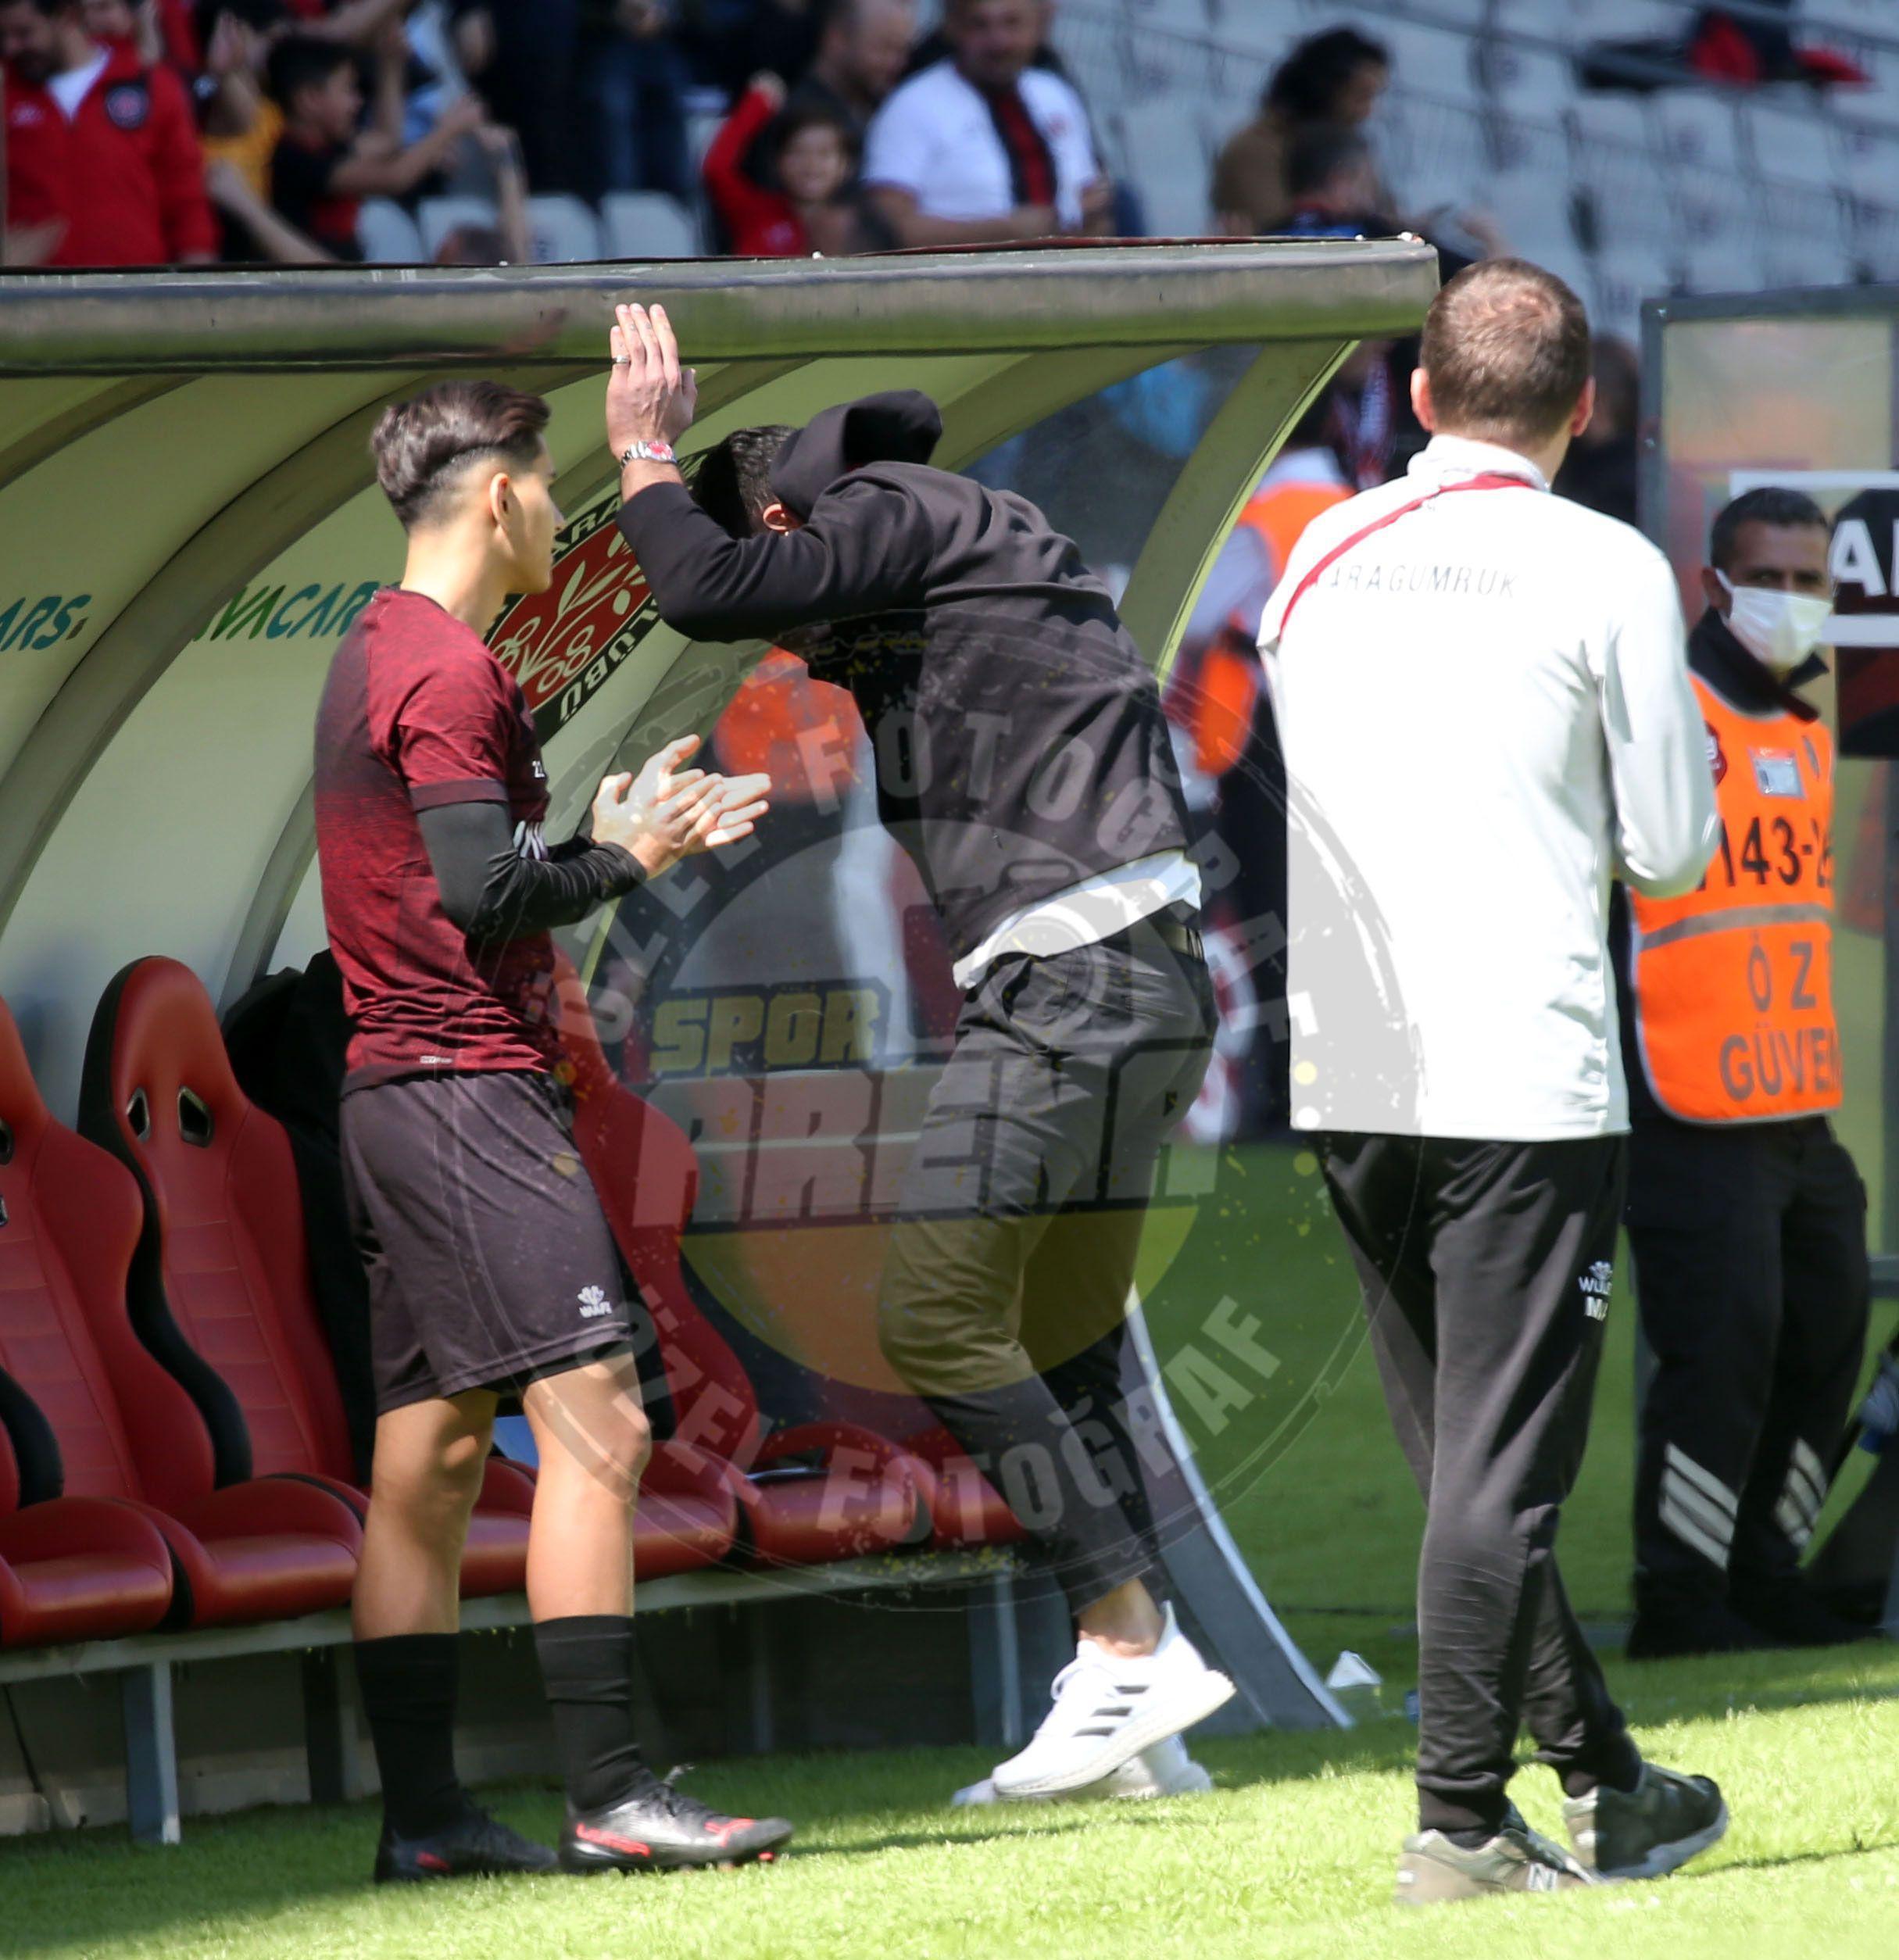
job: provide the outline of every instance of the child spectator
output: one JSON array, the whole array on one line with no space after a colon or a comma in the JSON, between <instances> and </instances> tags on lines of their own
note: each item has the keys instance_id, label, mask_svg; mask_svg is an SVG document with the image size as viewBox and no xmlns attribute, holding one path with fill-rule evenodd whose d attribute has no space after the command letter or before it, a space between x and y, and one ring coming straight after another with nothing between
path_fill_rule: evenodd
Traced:
<instances>
[{"instance_id":1,"label":"child spectator","mask_svg":"<svg viewBox=\"0 0 1899 1960\"><path fill-rule=\"evenodd\" d=\"M281 111L264 91L264 71L270 34L281 28L288 18L282 0L222 0L203 18L206 33L204 73L198 87L203 148L209 166L228 165L240 176L253 196L267 206L270 201L271 160L284 126Z\"/></svg>"},{"instance_id":2,"label":"child spectator","mask_svg":"<svg viewBox=\"0 0 1899 1960\"><path fill-rule=\"evenodd\" d=\"M353 55L349 47L312 36L294 35L279 41L270 51L266 70L270 93L283 113L285 123L272 161L272 201L281 217L337 259L361 260L356 223L361 199L375 196L400 198L411 193L449 159L462 138L486 125L485 111L479 98L469 95L451 103L428 136L405 148L389 127L361 128L364 99ZM400 91L378 91L382 103L393 102L399 129ZM381 50L384 63L399 58L392 45Z\"/></svg>"},{"instance_id":3,"label":"child spectator","mask_svg":"<svg viewBox=\"0 0 1899 1960\"><path fill-rule=\"evenodd\" d=\"M706 152L703 167L709 196L737 254L746 256L801 256L816 250L835 256L857 249L853 213L837 201L855 170L855 145L849 126L834 109L811 101L785 109L784 84L774 74L755 77ZM748 153L761 135L765 138L749 160L769 175L763 184L746 171Z\"/></svg>"}]
</instances>

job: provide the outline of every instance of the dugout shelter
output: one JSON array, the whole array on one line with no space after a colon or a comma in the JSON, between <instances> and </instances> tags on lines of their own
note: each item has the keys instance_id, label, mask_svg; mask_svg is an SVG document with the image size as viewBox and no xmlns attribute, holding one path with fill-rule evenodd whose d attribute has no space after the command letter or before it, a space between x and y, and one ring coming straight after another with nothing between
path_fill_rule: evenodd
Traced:
<instances>
[{"instance_id":1,"label":"dugout shelter","mask_svg":"<svg viewBox=\"0 0 1899 1960\"><path fill-rule=\"evenodd\" d=\"M718 718L764 648L692 647L656 619L613 520L617 481L600 425L606 331L615 300L662 301L701 380L688 457L737 425L788 421L875 388L921 386L944 410L940 463L1021 484L1118 567L1125 618L1146 658L1165 668L1234 517L1305 405L1358 341L1414 332L1437 282L1435 253L1415 241L1077 245L852 259L487 270L417 268L6 275L0 291L0 985L19 1043L0 1073L1 1121L34 1137L36 1199L13 1192L0 1236L0 1368L31 1311L60 1407L1 1388L0 1672L23 1712L16 1744L0 1740L0 1830L126 1808L141 1837L175 1839L181 1811L362 1787L339 1596L315 1576L269 1611L220 1593L218 1540L206 1525L195 1598L181 1605L178 1543L131 1531L137 1503L209 1519L278 1461L340 1486L331 1394L303 1393L324 1358L299 1316L284 1158L253 1166L266 1125L220 1074L214 1021L267 975L304 964L323 945L310 796L313 713L331 653L368 596L400 574L402 542L374 481L366 440L383 407L445 376L477 372L545 393L565 526L553 589L507 610L492 638L535 710L553 785L549 834L567 835L603 775ZM907 1511L872 1555L742 1557L743 1533L692 1511L689 1478L670 1494L698 1553L649 1572L645 1609L696 1627L658 1694L703 1747L982 1739L1012 1746L1033 1715L1063 1630L1000 1534L950 1533ZM846 1221L824 1216L826 1193L877 1185L928 1078L920 1054L879 1054L844 1093L834 1054L746 1048L746 1014L713 985L731 1037L723 1068L687 1068L653 1100L691 1148L685 1262L754 1343L772 1344L776 1296L812 1269L801 1229L827 1223L860 1277L874 1272L880 1227L872 1202ZM1176 1407L1182 1375L1138 1304L1130 1319L1128 1381L1148 1392L1164 1448L1153 1466L1182 1606L1242 1686L1246 1719L1298 1726L1343 1719L1237 1548ZM198 1303L159 1339L134 1300L136 1346L115 1364L110 1246L61 1259L57 1177L98 1177L165 1286ZM494 1712L492 1747L463 1744L476 1774L534 1765L531 1661L504 1636L469 1673L464 1702ZM205 1490L154 1490L139 1460L166 1461L165 1441L107 1408L153 1357L187 1390L150 1398L208 1432ZM1265 1246L1205 1306L1214 1354L1265 1355L1273 1325L1274 1260ZM502 1630L525 1622L505 1558L519 1478L491 1477L492 1570L470 1592L467 1625ZM120 1561L137 1602L115 1619L111 1584L84 1612L59 1605L47 1561L67 1556ZM596 925L567 939L602 1038L614 1041L612 931ZM809 1349L826 1307L821 1288L778 1346L808 1373L848 1364ZM798 1431L801 1448L752 1465L767 1493L836 1445ZM835 1607L840 1597L933 1601L934 1611L876 1621ZM134 1175L118 1181L57 1139L77 1124ZM1203 1190L1183 1167L1168 1187L1177 1244ZM305 1509L294 1525L346 1564L349 1531ZM794 1666L770 1628L821 1608ZM762 1164L790 1163L772 1216L757 1214ZM1052 443L1024 438L1105 401L1112 419L1064 424ZM667 985L692 985L691 921ZM256 1529L292 1533L263 1495ZM246 1393L247 1368L284 1390Z\"/></svg>"}]
</instances>

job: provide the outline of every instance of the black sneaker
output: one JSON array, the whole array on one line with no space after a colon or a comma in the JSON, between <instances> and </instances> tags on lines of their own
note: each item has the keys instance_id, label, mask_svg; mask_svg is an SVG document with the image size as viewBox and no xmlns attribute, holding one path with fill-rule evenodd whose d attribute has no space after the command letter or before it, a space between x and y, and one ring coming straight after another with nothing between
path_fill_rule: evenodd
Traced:
<instances>
[{"instance_id":1,"label":"black sneaker","mask_svg":"<svg viewBox=\"0 0 1899 1960\"><path fill-rule=\"evenodd\" d=\"M1776 1586L1750 1590L1736 1589L1735 1606L1745 1619L1775 1643L1790 1647L1815 1647L1847 1644L1879 1636L1879 1629L1843 1616L1797 1580Z\"/></svg>"},{"instance_id":2,"label":"black sneaker","mask_svg":"<svg viewBox=\"0 0 1899 1960\"><path fill-rule=\"evenodd\" d=\"M1642 1880L1664 1876L1718 1841L1728 1827L1729 1813L1717 1785L1708 1777L1686 1776L1645 1761L1636 1790L1625 1794L1602 1786L1586 1796L1564 1801L1563 1815L1578 1862L1604 1880Z\"/></svg>"},{"instance_id":3,"label":"black sneaker","mask_svg":"<svg viewBox=\"0 0 1899 1960\"><path fill-rule=\"evenodd\" d=\"M1777 1644L1768 1633L1722 1604L1711 1604L1690 1608L1639 1608L1628 1637L1625 1654L1631 1661L1765 1650Z\"/></svg>"},{"instance_id":4,"label":"black sneaker","mask_svg":"<svg viewBox=\"0 0 1899 1960\"><path fill-rule=\"evenodd\" d=\"M373 1868L375 1883L415 1883L460 1877L552 1872L560 1863L554 1851L522 1836L472 1804L460 1820L439 1833L413 1839L400 1838L384 1824Z\"/></svg>"},{"instance_id":5,"label":"black sneaker","mask_svg":"<svg viewBox=\"0 0 1899 1960\"><path fill-rule=\"evenodd\" d=\"M559 1848L560 1865L567 1872L638 1871L735 1865L752 1861L769 1862L793 1834L793 1826L784 1819L735 1817L723 1815L678 1789L672 1776L663 1780L646 1772L633 1793L617 1804L583 1813L569 1808Z\"/></svg>"}]
</instances>

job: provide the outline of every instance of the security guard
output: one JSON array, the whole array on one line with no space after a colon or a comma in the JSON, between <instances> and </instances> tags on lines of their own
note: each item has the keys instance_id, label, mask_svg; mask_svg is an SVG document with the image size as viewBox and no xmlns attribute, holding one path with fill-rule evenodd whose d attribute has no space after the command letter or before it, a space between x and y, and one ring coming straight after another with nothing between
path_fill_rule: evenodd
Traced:
<instances>
[{"instance_id":1,"label":"security guard","mask_svg":"<svg viewBox=\"0 0 1899 1960\"><path fill-rule=\"evenodd\" d=\"M1864 1347L1869 1301L1863 1186L1826 1116L1841 1100L1840 1062L1831 993L1833 747L1826 726L1794 688L1826 670L1815 653L1830 607L1828 526L1821 510L1803 494L1761 488L1733 500L1715 518L1702 585L1709 606L1690 637L1690 675L1703 713L1722 823L1721 842L1699 887L1674 899L1618 892L1618 945L1633 1133L1628 1218L1643 1330L1657 1365L1643 1408L1636 1504L1637 1612L1628 1651L1643 1657L1850 1639L1863 1631L1825 1608L1801 1588L1797 1565L1821 1508Z\"/></svg>"}]
</instances>

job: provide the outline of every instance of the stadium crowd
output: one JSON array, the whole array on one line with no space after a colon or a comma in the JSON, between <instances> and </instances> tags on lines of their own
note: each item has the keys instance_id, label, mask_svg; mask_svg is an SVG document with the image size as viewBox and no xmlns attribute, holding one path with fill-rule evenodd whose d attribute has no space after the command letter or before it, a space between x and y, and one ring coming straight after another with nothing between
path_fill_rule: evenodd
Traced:
<instances>
[{"instance_id":1,"label":"stadium crowd","mask_svg":"<svg viewBox=\"0 0 1899 1960\"><path fill-rule=\"evenodd\" d=\"M492 202L495 223L450 234L435 255L452 263L514 262L535 256L524 212L529 192L598 201L616 192L656 193L705 212L708 240L721 249L771 256L1139 229L1139 212L1103 175L1085 106L1048 46L1046 0L953 0L939 32L922 38L911 0L7 0L0 8L0 52L6 68L7 263L60 266L359 260L370 256L358 226L363 202L463 194ZM729 112L699 165L688 135L689 113L723 102Z\"/></svg>"}]
</instances>

